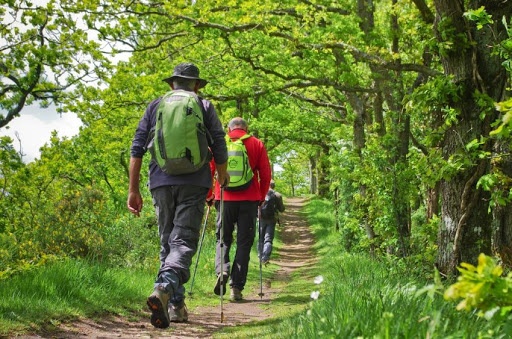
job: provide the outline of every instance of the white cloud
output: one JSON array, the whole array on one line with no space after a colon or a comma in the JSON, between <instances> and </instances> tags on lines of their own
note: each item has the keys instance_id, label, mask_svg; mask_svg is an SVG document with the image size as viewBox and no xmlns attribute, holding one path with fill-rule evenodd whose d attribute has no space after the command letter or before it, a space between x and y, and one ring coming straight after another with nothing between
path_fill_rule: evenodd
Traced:
<instances>
[{"instance_id":1,"label":"white cloud","mask_svg":"<svg viewBox=\"0 0 512 339\"><path fill-rule=\"evenodd\" d=\"M32 161L40 156L40 149L45 143L49 142L52 131L56 130L59 137L71 137L78 134L79 128L82 124L79 118L73 113L65 113L61 115L57 113L54 107L42 109L37 106L30 106L23 110L19 117L14 118L6 127L0 128L0 136L10 136L14 141L14 148L19 151L20 144L15 136L17 132L21 141L21 145L24 156L23 161L27 163Z\"/></svg>"}]
</instances>

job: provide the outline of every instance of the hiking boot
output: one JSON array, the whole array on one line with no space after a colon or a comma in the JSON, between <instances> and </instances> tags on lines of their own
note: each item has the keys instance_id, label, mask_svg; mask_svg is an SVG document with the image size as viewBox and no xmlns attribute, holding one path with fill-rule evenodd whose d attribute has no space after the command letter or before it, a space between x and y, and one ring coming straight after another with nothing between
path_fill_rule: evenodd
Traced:
<instances>
[{"instance_id":1,"label":"hiking boot","mask_svg":"<svg viewBox=\"0 0 512 339\"><path fill-rule=\"evenodd\" d=\"M168 311L167 307L170 297L169 293L167 293L162 287L158 287L154 289L152 294L148 297L147 302L149 309L152 313L151 318L151 323L154 327L161 328L167 328L170 324Z\"/></svg>"},{"instance_id":2,"label":"hiking boot","mask_svg":"<svg viewBox=\"0 0 512 339\"><path fill-rule=\"evenodd\" d=\"M241 291L241 290L235 287L232 287L231 289L230 300L235 301L241 301L243 298Z\"/></svg>"},{"instance_id":3,"label":"hiking boot","mask_svg":"<svg viewBox=\"0 0 512 339\"><path fill-rule=\"evenodd\" d=\"M181 302L181 303L177 305L173 304L169 304L169 308L168 310L170 318L170 322L174 322L178 323L187 322L188 320L188 311L186 306L184 302Z\"/></svg>"},{"instance_id":4,"label":"hiking boot","mask_svg":"<svg viewBox=\"0 0 512 339\"><path fill-rule=\"evenodd\" d=\"M261 260L263 265L266 265L270 263L270 260L267 258L265 258Z\"/></svg>"},{"instance_id":5,"label":"hiking boot","mask_svg":"<svg viewBox=\"0 0 512 339\"><path fill-rule=\"evenodd\" d=\"M226 292L226 284L228 279L228 275L227 273L223 273L223 275L219 274L217 280L216 284L214 288L214 292L215 294L220 296L221 284L221 279L222 281L222 294L223 296ZM221 278L222 276L222 280Z\"/></svg>"}]
</instances>

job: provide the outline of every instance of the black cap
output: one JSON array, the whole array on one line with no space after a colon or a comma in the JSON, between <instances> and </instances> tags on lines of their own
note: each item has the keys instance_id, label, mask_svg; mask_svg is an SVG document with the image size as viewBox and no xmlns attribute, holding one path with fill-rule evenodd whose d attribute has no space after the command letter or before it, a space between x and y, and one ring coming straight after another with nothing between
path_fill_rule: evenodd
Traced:
<instances>
[{"instance_id":1,"label":"black cap","mask_svg":"<svg viewBox=\"0 0 512 339\"><path fill-rule=\"evenodd\" d=\"M188 79L194 79L199 81L199 88L203 88L208 82L206 80L199 78L199 71L198 67L191 63L179 63L174 69L173 74L169 77L162 80L170 84L171 84L174 78L178 77Z\"/></svg>"}]
</instances>

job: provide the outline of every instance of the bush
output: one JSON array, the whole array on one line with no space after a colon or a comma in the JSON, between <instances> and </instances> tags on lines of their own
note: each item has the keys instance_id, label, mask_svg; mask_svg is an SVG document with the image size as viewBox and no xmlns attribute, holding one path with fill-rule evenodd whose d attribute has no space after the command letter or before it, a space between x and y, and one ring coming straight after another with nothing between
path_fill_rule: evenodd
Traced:
<instances>
[{"instance_id":1,"label":"bush","mask_svg":"<svg viewBox=\"0 0 512 339\"><path fill-rule=\"evenodd\" d=\"M477 315L487 319L496 318L507 318L512 308L512 272L503 277L503 268L497 264L496 260L483 254L480 254L477 267L467 263L462 263L458 269L460 273L456 283L448 287L444 293L445 300L456 301L463 299L457 304L456 310L477 311Z\"/></svg>"}]
</instances>

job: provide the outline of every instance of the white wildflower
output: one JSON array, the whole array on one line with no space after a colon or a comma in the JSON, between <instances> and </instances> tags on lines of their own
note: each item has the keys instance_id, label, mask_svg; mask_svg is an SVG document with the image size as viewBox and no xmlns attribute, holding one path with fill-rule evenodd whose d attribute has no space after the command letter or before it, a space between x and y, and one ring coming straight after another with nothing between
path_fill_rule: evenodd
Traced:
<instances>
[{"instance_id":1,"label":"white wildflower","mask_svg":"<svg viewBox=\"0 0 512 339\"><path fill-rule=\"evenodd\" d=\"M489 310L484 313L484 315L485 319L490 320L494 317L495 313L499 311L500 309L500 307L496 307L494 308Z\"/></svg>"},{"instance_id":2,"label":"white wildflower","mask_svg":"<svg viewBox=\"0 0 512 339\"><path fill-rule=\"evenodd\" d=\"M314 283L316 284L320 284L322 283L324 279L323 276L320 275L320 276L315 277L314 279Z\"/></svg>"},{"instance_id":3,"label":"white wildflower","mask_svg":"<svg viewBox=\"0 0 512 339\"><path fill-rule=\"evenodd\" d=\"M320 292L318 291L313 291L310 296L312 299L317 300L320 294Z\"/></svg>"}]
</instances>

